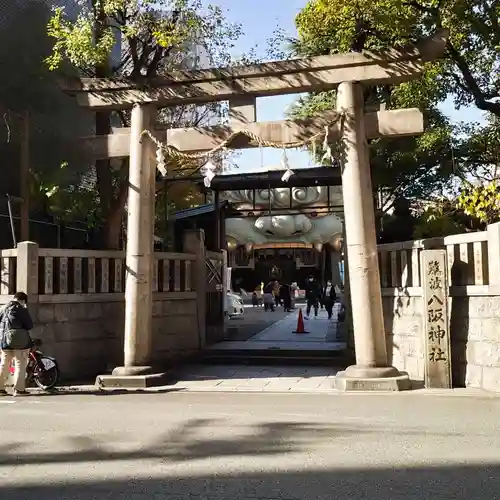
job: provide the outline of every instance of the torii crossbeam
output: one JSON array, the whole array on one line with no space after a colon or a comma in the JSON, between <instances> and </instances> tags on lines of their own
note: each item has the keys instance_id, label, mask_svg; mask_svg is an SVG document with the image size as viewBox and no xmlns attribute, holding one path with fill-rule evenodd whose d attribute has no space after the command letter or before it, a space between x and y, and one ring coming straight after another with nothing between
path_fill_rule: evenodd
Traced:
<instances>
[{"instance_id":1,"label":"torii crossbeam","mask_svg":"<svg viewBox=\"0 0 500 500\"><path fill-rule=\"evenodd\" d=\"M349 279L352 305L356 363L337 376L336 385L341 390L395 390L409 388L409 378L388 364L377 253L373 199L367 140L372 137L422 133L422 116L418 110L403 110L365 114L362 84L399 83L417 78L423 73L425 62L440 57L444 52L448 34L446 30L440 30L411 49L399 51L391 50L384 54L358 53L335 55L225 69L177 72L152 80L136 81L84 79L65 83L64 90L76 94L79 104L97 110L132 109L131 129L104 138L83 140L86 144L93 143L93 153L96 158L130 155L128 211L125 340L125 364L112 373L132 375L150 372L151 342L154 196L155 179L151 140L143 136L145 130L158 134L154 128L156 108L184 104L230 100L231 127L253 127L257 134L275 133L280 137L312 136L319 123L280 122L277 126L255 123L255 98L263 96L311 92L337 88L337 112L344 117L340 135L346 152L342 173ZM185 151L206 150L231 130L220 130L214 139L213 129L163 130L161 138ZM248 142L236 147L248 147Z\"/></svg>"}]
</instances>

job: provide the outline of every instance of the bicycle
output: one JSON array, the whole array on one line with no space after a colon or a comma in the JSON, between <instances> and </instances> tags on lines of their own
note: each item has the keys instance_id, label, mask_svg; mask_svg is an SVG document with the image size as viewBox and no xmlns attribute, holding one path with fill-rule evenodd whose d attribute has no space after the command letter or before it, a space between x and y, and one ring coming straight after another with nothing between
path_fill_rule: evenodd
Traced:
<instances>
[{"instance_id":1,"label":"bicycle","mask_svg":"<svg viewBox=\"0 0 500 500\"><path fill-rule=\"evenodd\" d=\"M41 389L46 391L54 388L60 379L60 371L56 359L52 357L44 355L40 348L43 342L39 339L33 339L29 354L28 363L26 371L26 382L28 386L32 381ZM12 377L15 372L15 366L13 362L10 367L10 373Z\"/></svg>"}]
</instances>

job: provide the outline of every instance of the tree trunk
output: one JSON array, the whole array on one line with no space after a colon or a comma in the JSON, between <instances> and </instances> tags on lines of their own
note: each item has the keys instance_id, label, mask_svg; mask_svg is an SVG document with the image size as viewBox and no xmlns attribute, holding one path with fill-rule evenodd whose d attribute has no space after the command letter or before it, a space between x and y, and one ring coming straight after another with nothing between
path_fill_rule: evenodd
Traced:
<instances>
[{"instance_id":1,"label":"tree trunk","mask_svg":"<svg viewBox=\"0 0 500 500\"><path fill-rule=\"evenodd\" d=\"M101 229L101 241L106 249L118 249L122 215L125 201L121 202L120 195L116 199L113 187L113 177L109 159L96 160L95 167L97 186L99 197L101 216L104 223ZM95 130L96 136L103 135L109 135L111 132L111 112L97 112L95 116ZM95 37L97 41L100 37L106 20L103 3L98 3L93 0L92 5L96 14ZM110 71L109 64L105 63L96 67L95 72L97 78L104 78L110 76Z\"/></svg>"},{"instance_id":2,"label":"tree trunk","mask_svg":"<svg viewBox=\"0 0 500 500\"><path fill-rule=\"evenodd\" d=\"M120 250L120 239L122 224L123 206L121 209L117 209L109 213L104 225L103 230L103 239L106 249L113 250Z\"/></svg>"},{"instance_id":3,"label":"tree trunk","mask_svg":"<svg viewBox=\"0 0 500 500\"><path fill-rule=\"evenodd\" d=\"M107 249L114 250L120 250L120 239L123 215L128 193L128 176L121 181L119 192L117 197L113 201L107 215L103 229L103 241ZM128 168L127 166L123 168Z\"/></svg>"}]
</instances>

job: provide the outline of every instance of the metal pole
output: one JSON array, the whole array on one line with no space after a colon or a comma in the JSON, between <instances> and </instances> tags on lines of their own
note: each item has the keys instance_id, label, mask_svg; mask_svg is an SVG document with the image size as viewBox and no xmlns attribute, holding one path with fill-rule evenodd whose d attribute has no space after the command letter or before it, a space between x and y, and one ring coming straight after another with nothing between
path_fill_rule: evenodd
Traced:
<instances>
[{"instance_id":1,"label":"metal pole","mask_svg":"<svg viewBox=\"0 0 500 500\"><path fill-rule=\"evenodd\" d=\"M29 111L25 111L22 116L22 131L21 144L20 167L20 195L22 199L21 210L21 218L20 235L21 241L29 241L29 214L30 210L29 205L29 181L30 159L30 148L29 144L30 140L30 132Z\"/></svg>"},{"instance_id":2,"label":"metal pole","mask_svg":"<svg viewBox=\"0 0 500 500\"><path fill-rule=\"evenodd\" d=\"M11 230L13 243L13 247L15 248L17 247L17 243L14 224L13 216L12 211L11 199L10 195L7 194L7 201Z\"/></svg>"}]
</instances>

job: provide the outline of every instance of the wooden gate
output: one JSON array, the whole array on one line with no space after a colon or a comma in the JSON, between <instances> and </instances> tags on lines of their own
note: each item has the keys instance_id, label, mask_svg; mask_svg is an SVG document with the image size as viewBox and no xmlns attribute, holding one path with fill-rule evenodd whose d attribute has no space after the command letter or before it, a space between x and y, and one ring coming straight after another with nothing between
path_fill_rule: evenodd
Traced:
<instances>
[{"instance_id":1,"label":"wooden gate","mask_svg":"<svg viewBox=\"0 0 500 500\"><path fill-rule=\"evenodd\" d=\"M212 256L208 254L205 261L206 275L206 341L208 345L224 340L224 268L221 254L215 252Z\"/></svg>"}]
</instances>

